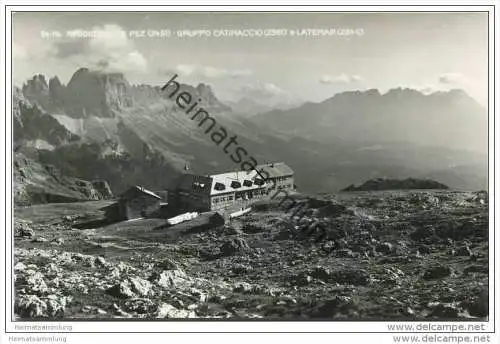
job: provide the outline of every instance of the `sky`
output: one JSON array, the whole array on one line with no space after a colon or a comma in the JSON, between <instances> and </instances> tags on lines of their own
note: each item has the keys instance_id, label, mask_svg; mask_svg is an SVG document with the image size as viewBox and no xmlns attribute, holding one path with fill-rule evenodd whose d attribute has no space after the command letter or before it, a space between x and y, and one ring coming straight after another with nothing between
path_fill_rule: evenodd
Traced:
<instances>
[{"instance_id":1,"label":"sky","mask_svg":"<svg viewBox=\"0 0 500 344\"><path fill-rule=\"evenodd\" d=\"M83 67L112 72L122 72L130 83L141 84L162 85L175 73L180 81L195 85L201 82L211 85L218 97L224 100L236 100L244 96L265 98L277 101L322 101L341 91L377 88L382 92L398 87L409 87L425 92L443 91L460 87L481 103L487 104L488 58L488 13L229 13L107 12L50 12L42 13L16 12L13 16L13 30L12 51L14 84L20 85L35 74L43 74L48 78L57 75L62 83L67 83L78 68ZM76 37L76 33L94 37ZM246 36L229 37L238 33Z\"/></svg>"}]
</instances>

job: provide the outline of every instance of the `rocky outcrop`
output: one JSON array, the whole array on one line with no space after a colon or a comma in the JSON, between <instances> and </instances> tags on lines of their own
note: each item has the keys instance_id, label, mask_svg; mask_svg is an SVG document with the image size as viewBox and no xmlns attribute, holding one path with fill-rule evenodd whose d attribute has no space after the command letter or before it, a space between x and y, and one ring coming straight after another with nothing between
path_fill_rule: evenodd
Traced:
<instances>
[{"instance_id":1,"label":"rocky outcrop","mask_svg":"<svg viewBox=\"0 0 500 344\"><path fill-rule=\"evenodd\" d=\"M110 199L114 197L111 189L107 181L101 180L94 180L96 181L92 181L92 186L101 197L101 199Z\"/></svg>"},{"instance_id":2,"label":"rocky outcrop","mask_svg":"<svg viewBox=\"0 0 500 344\"><path fill-rule=\"evenodd\" d=\"M108 74L95 71L91 71L87 68L81 68L74 73L67 86L67 95L68 99L65 102L65 107L68 115L79 118L85 118L92 115L105 118L114 116L114 111L123 108L127 108L133 106L133 97L130 90L130 86L121 73L116 73Z\"/></svg>"},{"instance_id":3,"label":"rocky outcrop","mask_svg":"<svg viewBox=\"0 0 500 344\"><path fill-rule=\"evenodd\" d=\"M89 200L99 200L112 198L113 194L106 181L91 182L77 178L67 176L54 166L42 164L33 159L29 158L21 153L16 153L14 157L14 202L19 205L27 205L43 203L75 202Z\"/></svg>"},{"instance_id":4,"label":"rocky outcrop","mask_svg":"<svg viewBox=\"0 0 500 344\"><path fill-rule=\"evenodd\" d=\"M378 178L369 180L358 186L350 185L341 191L366 191L389 190L400 190L423 189L449 189L449 187L436 181L427 179L421 179L409 178L401 180L399 179L394 179Z\"/></svg>"},{"instance_id":5,"label":"rocky outcrop","mask_svg":"<svg viewBox=\"0 0 500 344\"><path fill-rule=\"evenodd\" d=\"M23 85L22 90L23 95L30 101L34 104L38 104L42 108L49 109L51 106L51 100L49 92L49 87L47 83L44 75L38 74L31 79L27 81L27 83Z\"/></svg>"}]
</instances>

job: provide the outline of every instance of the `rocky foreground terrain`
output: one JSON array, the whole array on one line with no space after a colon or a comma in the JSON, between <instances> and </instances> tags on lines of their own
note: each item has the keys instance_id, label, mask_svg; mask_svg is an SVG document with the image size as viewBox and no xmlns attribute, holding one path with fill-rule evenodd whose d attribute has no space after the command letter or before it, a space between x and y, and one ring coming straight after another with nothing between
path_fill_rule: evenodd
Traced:
<instances>
[{"instance_id":1,"label":"rocky foreground terrain","mask_svg":"<svg viewBox=\"0 0 500 344\"><path fill-rule=\"evenodd\" d=\"M294 217L276 202L261 203L255 207L255 211L224 226L210 229L196 228L185 230L162 228L166 220L149 219L117 223L100 227L101 210L109 201L42 205L18 208L15 213L15 315L21 319L198 318L271 319L388 320L484 319L488 313L488 195L484 192L444 191L386 191L314 196L296 195L296 201L308 207L303 215ZM327 236L318 242L314 233L300 230L315 221L327 229Z\"/></svg>"}]
</instances>

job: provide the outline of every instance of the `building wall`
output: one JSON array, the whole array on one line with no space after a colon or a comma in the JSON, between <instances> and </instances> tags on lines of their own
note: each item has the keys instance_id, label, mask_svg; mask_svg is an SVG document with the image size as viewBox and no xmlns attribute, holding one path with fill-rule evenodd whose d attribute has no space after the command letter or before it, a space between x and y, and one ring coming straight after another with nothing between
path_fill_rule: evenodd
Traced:
<instances>
[{"instance_id":1,"label":"building wall","mask_svg":"<svg viewBox=\"0 0 500 344\"><path fill-rule=\"evenodd\" d=\"M235 202L235 192L229 192L231 193L227 193L218 195L214 195L210 197L210 202L211 210L217 211L218 210L223 210L228 208L232 206Z\"/></svg>"},{"instance_id":2,"label":"building wall","mask_svg":"<svg viewBox=\"0 0 500 344\"><path fill-rule=\"evenodd\" d=\"M160 200L156 198L145 195L140 196L136 196L135 198L123 200L120 200L119 203L120 214L122 218L127 219L134 219L148 216L152 213L156 211L160 208Z\"/></svg>"},{"instance_id":3,"label":"building wall","mask_svg":"<svg viewBox=\"0 0 500 344\"><path fill-rule=\"evenodd\" d=\"M293 190L294 186L294 177L292 174L291 176L277 177L273 178L269 178L271 181L271 185L275 185L272 189L273 193L277 191L278 190L282 190L289 191Z\"/></svg>"},{"instance_id":4,"label":"building wall","mask_svg":"<svg viewBox=\"0 0 500 344\"><path fill-rule=\"evenodd\" d=\"M232 211L236 208L246 208L252 204L252 203L264 198L268 197L269 194L267 188L263 187L261 188L244 191L237 191L216 195L211 195L211 210L218 211L223 210L227 210Z\"/></svg>"},{"instance_id":5,"label":"building wall","mask_svg":"<svg viewBox=\"0 0 500 344\"><path fill-rule=\"evenodd\" d=\"M209 211L211 206L210 201L210 196L207 194L193 192L182 190L178 190L178 209L180 212L191 211Z\"/></svg>"},{"instance_id":6,"label":"building wall","mask_svg":"<svg viewBox=\"0 0 500 344\"><path fill-rule=\"evenodd\" d=\"M184 174L180 180L175 193L176 194L175 201L177 212L181 213L189 211L210 211L210 200L211 178L205 176L201 176L189 174ZM195 185L199 185L199 187L195 187Z\"/></svg>"}]
</instances>

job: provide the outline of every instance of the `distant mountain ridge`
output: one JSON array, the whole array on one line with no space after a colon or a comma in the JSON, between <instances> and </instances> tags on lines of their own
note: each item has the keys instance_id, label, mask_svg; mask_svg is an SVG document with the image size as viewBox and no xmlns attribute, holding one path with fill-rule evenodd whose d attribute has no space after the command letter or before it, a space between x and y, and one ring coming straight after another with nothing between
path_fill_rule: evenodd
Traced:
<instances>
[{"instance_id":1,"label":"distant mountain ridge","mask_svg":"<svg viewBox=\"0 0 500 344\"><path fill-rule=\"evenodd\" d=\"M367 181L360 185L354 185L352 184L342 190L343 191L366 191L389 190L401 190L424 189L440 189L444 190L449 189L449 187L436 181L428 179L417 179L413 178L401 179L394 179L379 178L375 179L371 179Z\"/></svg>"},{"instance_id":2,"label":"distant mountain ridge","mask_svg":"<svg viewBox=\"0 0 500 344\"><path fill-rule=\"evenodd\" d=\"M373 143L407 142L420 145L469 150L486 153L488 142L487 111L463 90L452 90L448 92L438 92L427 95L415 90L406 88L394 88L383 94L375 89L364 91L352 91L340 93L322 102L316 103L307 103L297 108L283 111L275 110L256 116L255 121L261 125L272 126L283 132L299 136L328 142L332 139L339 139L347 141L364 141Z\"/></svg>"}]
</instances>

